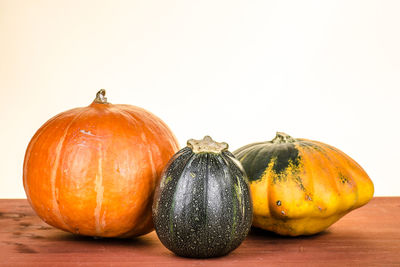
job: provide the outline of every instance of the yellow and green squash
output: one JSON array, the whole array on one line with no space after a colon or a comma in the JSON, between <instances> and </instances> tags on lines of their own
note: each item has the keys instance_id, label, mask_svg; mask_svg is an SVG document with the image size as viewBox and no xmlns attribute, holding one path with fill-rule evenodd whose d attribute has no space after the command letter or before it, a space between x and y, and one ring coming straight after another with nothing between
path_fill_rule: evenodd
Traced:
<instances>
[{"instance_id":1,"label":"yellow and green squash","mask_svg":"<svg viewBox=\"0 0 400 267\"><path fill-rule=\"evenodd\" d=\"M267 230L283 235L293 236L314 234L323 231L349 212L366 204L373 196L374 188L373 184L366 172L354 160L338 149L320 142L303 139L295 139L286 134L278 132L275 138L271 141L250 144L239 149L234 152L235 157L241 162L249 178L251 195L253 202L253 226Z\"/></svg>"}]
</instances>

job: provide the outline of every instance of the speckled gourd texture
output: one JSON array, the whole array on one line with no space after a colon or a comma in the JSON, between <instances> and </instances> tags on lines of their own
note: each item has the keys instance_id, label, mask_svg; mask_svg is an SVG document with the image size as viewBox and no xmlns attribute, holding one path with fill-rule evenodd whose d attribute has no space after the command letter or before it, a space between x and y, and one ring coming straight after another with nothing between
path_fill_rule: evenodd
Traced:
<instances>
[{"instance_id":1,"label":"speckled gourd texture","mask_svg":"<svg viewBox=\"0 0 400 267\"><path fill-rule=\"evenodd\" d=\"M234 154L242 164L248 176L253 205L253 226L287 236L311 235L321 232L337 221L349 212L366 204L372 198L374 191L374 186L370 178L360 165L342 151L329 145L313 140L293 138L287 134L278 132L276 137L272 141L253 143L236 150Z\"/></svg>"},{"instance_id":2,"label":"speckled gourd texture","mask_svg":"<svg viewBox=\"0 0 400 267\"><path fill-rule=\"evenodd\" d=\"M226 254L238 247L245 238L251 226L252 218L252 205L246 176L240 164L228 150L220 153L194 153L191 148L185 147L172 158L164 170L160 185L156 192L153 207L153 218L157 234L162 243L169 249L180 256L201 258L221 256Z\"/></svg>"}]
</instances>

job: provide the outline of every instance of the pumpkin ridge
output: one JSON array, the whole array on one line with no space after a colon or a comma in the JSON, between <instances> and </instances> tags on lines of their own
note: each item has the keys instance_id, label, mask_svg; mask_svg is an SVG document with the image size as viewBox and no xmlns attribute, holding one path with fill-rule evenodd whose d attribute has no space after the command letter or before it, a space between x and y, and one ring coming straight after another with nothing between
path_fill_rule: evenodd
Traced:
<instances>
[{"instance_id":1,"label":"pumpkin ridge","mask_svg":"<svg viewBox=\"0 0 400 267\"><path fill-rule=\"evenodd\" d=\"M261 143L256 143L247 145L244 149L239 148L237 151L234 152L234 157L235 157L240 161L238 162L250 161L254 161L257 155L258 154L254 155L255 153L251 150L253 150L253 146L256 147L262 145L263 143L259 142ZM256 178L255 176L248 172L245 173L247 173L247 177L249 181L249 182L255 180L259 180L261 177ZM242 150L238 153L237 155L237 153L238 150ZM250 157L251 159L251 160L249 159Z\"/></svg>"},{"instance_id":2,"label":"pumpkin ridge","mask_svg":"<svg viewBox=\"0 0 400 267\"><path fill-rule=\"evenodd\" d=\"M142 120L139 125L138 120L127 111L122 109L119 104L112 104L108 102L103 103L94 101L94 105L101 105L99 106L103 111L107 110L109 116L119 119L135 128L139 126L143 127L144 123ZM105 211L102 212L104 213L100 216L102 202L99 209L96 204L95 211L95 227L96 231L99 236L106 231L102 225L105 224ZM135 228L130 230L126 230L120 233L119 237L124 237L135 236L147 233L150 231L147 229L141 229L145 227L145 226L141 224L137 224ZM104 150L102 154L99 155L99 160L104 157ZM145 210L148 205L144 204L142 209ZM103 196L100 198L104 198L104 186L103 189ZM150 149L146 152L151 153ZM148 144L148 140L144 141ZM99 150L101 152L101 144ZM146 222L146 219L141 220ZM147 214L142 213L143 216ZM97 190L96 192L97 196L98 194ZM105 101L108 99L106 97ZM100 217L102 218L100 221ZM97 180L97 174L96 177ZM102 223L99 222L102 221Z\"/></svg>"},{"instance_id":3,"label":"pumpkin ridge","mask_svg":"<svg viewBox=\"0 0 400 267\"><path fill-rule=\"evenodd\" d=\"M149 148L147 151L147 157L149 161L151 167L152 175L152 182L150 188L155 188L156 184L160 181L157 181L159 176L158 176L155 164L154 165L153 152L153 147L149 141L146 135L148 134L153 138L151 139L156 139L154 134L150 129L149 125L148 124L146 128L149 132L143 131L141 136L140 137L147 144ZM125 113L135 122L142 125L146 124L139 118L130 112L124 110L117 105L116 104L117 109L122 113ZM147 233L152 229L137 229L136 234L134 235L138 235ZM153 192L149 198L148 197L147 202L151 202L153 198L155 189ZM155 146L156 150L157 148L160 155L161 153L160 148L159 146ZM151 216L151 211L147 216ZM133 124L132 122L128 121L129 123ZM145 207L147 206L146 204Z\"/></svg>"},{"instance_id":4,"label":"pumpkin ridge","mask_svg":"<svg viewBox=\"0 0 400 267\"><path fill-rule=\"evenodd\" d=\"M171 200L171 205L170 212L169 216L170 216L169 220L170 222L169 229L172 239L173 242L175 242L175 237L173 224L174 222L174 213L176 198L177 189L175 187ZM185 168L182 168L182 170L178 176L177 175L178 178L176 180L176 185L178 185L179 181L184 178L184 176ZM185 166L190 164L194 161L195 157L195 154L192 154L186 161L184 165L186 165ZM180 157L176 158L179 159Z\"/></svg>"},{"instance_id":5,"label":"pumpkin ridge","mask_svg":"<svg viewBox=\"0 0 400 267\"><path fill-rule=\"evenodd\" d=\"M255 154L253 158L254 162L251 169L257 169L256 166L254 166L257 161L257 160L259 157L263 157L264 159L263 155L270 149L269 145L268 147L262 147L254 153L254 152L251 154ZM260 174L254 173L254 180L259 180L263 177L261 177L262 173ZM272 159L273 158L268 158L264 164L266 163L266 166L268 166ZM260 169L265 169L265 167L264 167Z\"/></svg>"},{"instance_id":6,"label":"pumpkin ridge","mask_svg":"<svg viewBox=\"0 0 400 267\"><path fill-rule=\"evenodd\" d=\"M353 189L354 195L354 199L352 205L349 206L348 209L351 210L355 209L359 204L359 188L357 185L357 178L358 174L354 172L352 167L350 163L356 162L353 160L343 152L341 154L339 151L335 150L333 152L337 154L337 158L341 158L343 160L338 160L338 164L340 165L337 172L337 179L339 179L345 183L343 184L351 184ZM343 174L343 171L339 171L339 169L344 170L347 174L348 175ZM358 168L362 169L359 165Z\"/></svg>"},{"instance_id":7,"label":"pumpkin ridge","mask_svg":"<svg viewBox=\"0 0 400 267\"><path fill-rule=\"evenodd\" d=\"M203 184L204 196L203 200L205 204L204 207L204 217L205 227L207 227L208 223L208 187L210 172L210 158L212 154L207 153L205 154L207 159L206 164L206 173L205 175ZM206 235L205 237L207 241L208 239L207 231L206 233L205 231Z\"/></svg>"},{"instance_id":8,"label":"pumpkin ridge","mask_svg":"<svg viewBox=\"0 0 400 267\"><path fill-rule=\"evenodd\" d=\"M233 210L232 217L232 223L230 237L229 241L227 245L227 250L232 245L233 239L232 237L236 229L235 229L237 226L237 220L236 218L237 214L237 209L236 196L234 188L235 186L234 181L231 189ZM232 177L231 173L230 176ZM226 161L225 158L224 160ZM222 158L224 158L223 156ZM231 179L230 180L231 182Z\"/></svg>"},{"instance_id":9,"label":"pumpkin ridge","mask_svg":"<svg viewBox=\"0 0 400 267\"><path fill-rule=\"evenodd\" d=\"M27 199L31 204L32 207L34 208L32 204L31 201L30 195L30 191L28 188L27 182L28 162L27 160L29 157L33 148L37 141L43 134L51 124L51 122L65 115L64 113L61 113L51 118L43 125L37 130L35 134L32 138L28 145L28 147L25 153L23 168L23 183L25 191L27 195Z\"/></svg>"},{"instance_id":10,"label":"pumpkin ridge","mask_svg":"<svg viewBox=\"0 0 400 267\"><path fill-rule=\"evenodd\" d=\"M231 228L230 239L227 245L226 246L228 251L230 249L230 245L232 244L233 239L232 237L234 232L237 225L236 216L236 212L237 207L236 206L235 197L236 195L233 187L235 185L231 186L232 204L233 205L232 222ZM231 182L232 182L232 177L233 177L229 170L230 170L231 166L230 167L230 162L226 159L224 154L222 154L222 155L218 160L220 163L225 164L228 166L228 170L223 169L224 171L224 175L226 175L222 178L228 181ZM225 254L225 251L224 253L221 254Z\"/></svg>"},{"instance_id":11,"label":"pumpkin ridge","mask_svg":"<svg viewBox=\"0 0 400 267\"><path fill-rule=\"evenodd\" d=\"M233 172L235 168L238 172L242 172L240 165L236 165L232 158L230 156L228 151L222 153L222 157L218 158L219 161L223 160L223 161L228 167L227 171L224 170L225 178L227 180L232 184L231 189L232 200L233 208L232 219L232 223L229 242L226 246L226 250L221 254L225 254L230 251L232 246L236 248L239 244L232 243L235 241L234 235L236 231L240 230L240 228L238 229L237 213L239 208L242 207L241 210L242 224L245 219L245 200L243 199L243 195L241 191L242 184L238 178ZM240 197L237 191L239 191Z\"/></svg>"},{"instance_id":12,"label":"pumpkin ridge","mask_svg":"<svg viewBox=\"0 0 400 267\"><path fill-rule=\"evenodd\" d=\"M308 156L311 157L312 162L318 160L319 164L315 163L318 166L324 166L324 169L320 168L320 172L324 170L324 174L328 177L334 177L334 179L328 179L327 181L333 190L335 196L338 195L340 195L341 189L336 177L338 177L339 173L339 169L348 171L336 158L332 159L332 157L327 157L325 153L323 153L323 147L321 147L320 150L316 150ZM321 206L316 203L316 207L325 215L320 215L320 217L324 217L334 215L335 213L342 212L351 208L352 207L348 205L343 197L339 197L337 196L337 200L328 202L330 210L327 214L326 208L321 208ZM311 179L314 179L314 175L307 176ZM325 202L321 203L325 207L328 205ZM338 153L335 150L334 155ZM334 168L333 166L340 164Z\"/></svg>"},{"instance_id":13,"label":"pumpkin ridge","mask_svg":"<svg viewBox=\"0 0 400 267\"><path fill-rule=\"evenodd\" d=\"M273 170L274 168L274 170L277 174L282 173L288 168L291 163L294 167L298 165L299 165L299 154L298 150L294 144L290 143L284 145L286 149L285 153L277 153L277 164L274 164ZM280 163L283 162L282 164Z\"/></svg>"},{"instance_id":14,"label":"pumpkin ridge","mask_svg":"<svg viewBox=\"0 0 400 267\"><path fill-rule=\"evenodd\" d=\"M250 152L247 150L251 150L253 147L264 144L264 142L257 142L259 143L254 143L246 145L245 146L240 148L233 152L233 153L238 159L241 158L241 160L243 156L248 154Z\"/></svg>"},{"instance_id":15,"label":"pumpkin ridge","mask_svg":"<svg viewBox=\"0 0 400 267\"><path fill-rule=\"evenodd\" d=\"M314 194L313 202L315 209L320 212L315 217L321 218L334 215L337 210L337 204L330 207L329 213L325 213L327 209L326 206L327 205L326 200L316 196L323 196L319 192L315 192L316 188L315 184L316 180L319 176L314 173L316 167L312 167L315 165L320 166L324 166L329 169L329 173L324 175L330 176L332 171L330 167L323 164L323 163L319 164L315 163L316 160L320 161L320 158L326 156L319 150L313 150L312 151L313 147L308 144L306 146L307 151L303 150L304 166L306 166L305 172L309 180L309 184L312 186L313 196ZM329 185L334 188L333 192L338 192L338 190L335 183L330 180L328 180ZM324 170L318 167L319 171ZM316 156L316 153L318 153L321 155ZM314 216L306 215L312 217Z\"/></svg>"},{"instance_id":16,"label":"pumpkin ridge","mask_svg":"<svg viewBox=\"0 0 400 267\"><path fill-rule=\"evenodd\" d=\"M257 169L256 166L253 165L257 163L257 160L256 160L263 150L263 149L267 150L267 148L261 148L256 151L257 152L251 151L249 152L249 156L255 155L252 157L252 161L253 163L251 167L250 170ZM257 175L256 173L249 173L249 180L252 181L257 181L261 179L262 179L262 171L261 174ZM266 162L267 166L268 166L270 160ZM248 160L250 160L248 156L247 159ZM266 168L262 168L260 169L264 169Z\"/></svg>"},{"instance_id":17,"label":"pumpkin ridge","mask_svg":"<svg viewBox=\"0 0 400 267\"><path fill-rule=\"evenodd\" d=\"M258 169L263 170L259 175L259 180L263 173L268 167L270 162L273 162L272 170L277 176L282 177L282 175L291 164L295 167L299 164L300 160L298 150L294 143L286 143L284 144L272 145L268 145L258 150L257 149L258 154L258 158L263 158L259 161L263 162L265 166L261 167L253 166L247 169ZM257 158L255 158L254 162L257 163Z\"/></svg>"},{"instance_id":18,"label":"pumpkin ridge","mask_svg":"<svg viewBox=\"0 0 400 267\"><path fill-rule=\"evenodd\" d=\"M151 121L153 125L159 124L163 127L158 127L158 130L162 131L163 135L169 136L168 137L169 143L171 147L173 150L177 150L179 147L178 143L175 136L166 124L159 118L155 115L149 112L147 113L151 114L154 118L154 119L149 116L147 116ZM125 111L129 114L129 115L137 121L140 121L142 125L143 124L144 124L143 120L137 116L132 112ZM153 132L152 126L151 128L150 125L147 125L147 128L149 132L153 137L157 135ZM128 106L128 110L130 111L134 111L133 107ZM136 108L142 111L142 112L146 112L146 111L138 107L134 106L134 108ZM117 105L120 110L122 105ZM174 140L174 142L171 141Z\"/></svg>"},{"instance_id":19,"label":"pumpkin ridge","mask_svg":"<svg viewBox=\"0 0 400 267\"><path fill-rule=\"evenodd\" d=\"M158 117L150 112L147 112L153 116L154 117L149 117L153 124L156 125L160 125L163 127L158 127L159 130L163 132L163 134L168 136L169 143L172 149L176 150L179 149L179 145L177 140L175 136L166 123L163 121ZM149 126L149 131L151 132L153 136L155 135L152 128L150 127ZM134 106L134 108L140 109L141 111L141 108ZM131 107L130 106L129 110L133 110L133 107ZM143 112L146 112L144 109ZM133 115L135 114L129 113ZM137 119L141 120L140 118ZM174 142L171 141L174 140Z\"/></svg>"},{"instance_id":20,"label":"pumpkin ridge","mask_svg":"<svg viewBox=\"0 0 400 267\"><path fill-rule=\"evenodd\" d=\"M154 164L153 155L152 153L153 147L149 141L146 135L151 135L152 139L156 139L153 131L149 125L146 126L147 131L146 132L142 132L142 137L141 135L142 140L146 142L149 146L151 148L147 151L149 161L151 166L153 177L152 182L153 180L152 187L154 187L157 183L157 179L158 175ZM125 114L138 124L141 125L145 125L144 121L134 114L130 112L130 108L128 109L129 111L124 110L119 106L121 105L114 105L120 113ZM158 150L159 154L162 154L162 151L160 151L160 146L155 146ZM135 128L138 125L135 125L130 121L128 119L128 123L132 124ZM176 148L176 144L172 147L172 143L170 143L171 147L174 149ZM153 120L151 120L153 125L154 124ZM165 134L165 129L162 129Z\"/></svg>"},{"instance_id":21,"label":"pumpkin ridge","mask_svg":"<svg viewBox=\"0 0 400 267\"><path fill-rule=\"evenodd\" d=\"M55 160L53 167L51 170L50 176L50 180L52 196L52 202L53 206L52 207L53 211L61 224L66 228L63 229L68 229L68 231L73 232L72 228L68 225L66 223L60 211L59 204L59 200L57 200L56 193L57 173L58 168L63 158L61 158L61 153L63 150L64 142L69 130L72 125L86 110L85 108L82 108L82 110L72 118L65 128L64 130L64 134L63 135L59 141L56 147L56 151Z\"/></svg>"},{"instance_id":22,"label":"pumpkin ridge","mask_svg":"<svg viewBox=\"0 0 400 267\"><path fill-rule=\"evenodd\" d=\"M353 170L350 163L354 164L355 162L358 166L358 164L343 152L340 153L339 151L335 150L335 153L340 157L344 159L344 162L340 161L339 160L339 165L341 165L339 169L345 170L346 173L347 171L347 175L344 175L342 171L339 170L337 171L338 175L338 179L341 179L341 181L345 181L345 184L351 184L353 189L354 195L354 199L353 204L349 206L349 210L353 210L359 203L359 190L358 183L356 177L358 176ZM358 168L362 169L359 165ZM345 177L346 179L342 178Z\"/></svg>"},{"instance_id":23,"label":"pumpkin ridge","mask_svg":"<svg viewBox=\"0 0 400 267\"><path fill-rule=\"evenodd\" d=\"M101 219L104 215L104 211L103 210L103 215L101 215L102 205L104 194L103 176L102 163L103 152L101 142L99 145L99 152L100 154L98 158L98 169L95 180L95 185L94 189L96 193L96 206L94 211L95 225L95 229L97 234L99 234L103 231L103 227L101 223Z\"/></svg>"}]
</instances>

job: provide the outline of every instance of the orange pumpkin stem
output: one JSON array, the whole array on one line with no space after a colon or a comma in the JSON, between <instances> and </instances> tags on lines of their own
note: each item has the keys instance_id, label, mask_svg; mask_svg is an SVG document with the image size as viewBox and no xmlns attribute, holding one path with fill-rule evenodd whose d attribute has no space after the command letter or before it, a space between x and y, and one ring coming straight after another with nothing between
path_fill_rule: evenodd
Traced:
<instances>
[{"instance_id":1,"label":"orange pumpkin stem","mask_svg":"<svg viewBox=\"0 0 400 267\"><path fill-rule=\"evenodd\" d=\"M277 132L276 135L276 136L271 142L275 144L287 143L291 143L296 142L296 139L295 139L289 135L285 133L281 132Z\"/></svg>"},{"instance_id":2,"label":"orange pumpkin stem","mask_svg":"<svg viewBox=\"0 0 400 267\"><path fill-rule=\"evenodd\" d=\"M93 102L101 104L108 104L107 99L105 96L106 92L106 90L105 89L101 89L97 92L96 97Z\"/></svg>"}]
</instances>

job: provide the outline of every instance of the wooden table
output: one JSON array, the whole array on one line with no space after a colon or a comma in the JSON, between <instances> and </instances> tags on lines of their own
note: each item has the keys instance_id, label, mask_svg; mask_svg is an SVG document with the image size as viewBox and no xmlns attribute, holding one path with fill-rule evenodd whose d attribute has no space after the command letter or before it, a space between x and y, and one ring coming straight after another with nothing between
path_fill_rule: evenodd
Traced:
<instances>
[{"instance_id":1,"label":"wooden table","mask_svg":"<svg viewBox=\"0 0 400 267\"><path fill-rule=\"evenodd\" d=\"M115 266L205 266L215 265L220 266L268 266L273 265L340 266L347 265L364 266L368 265L377 266L400 266L400 197L379 197L373 199L369 204L347 215L323 233L309 237L289 238L258 230L253 230L239 248L227 256L219 258L198 260L178 257L162 246L154 232L138 238L125 240L111 239L96 239L73 235L51 227L40 220L33 212L26 200L0 200L0 265L9 266L65 266L69 265L90 266L96 265Z\"/></svg>"}]
</instances>

